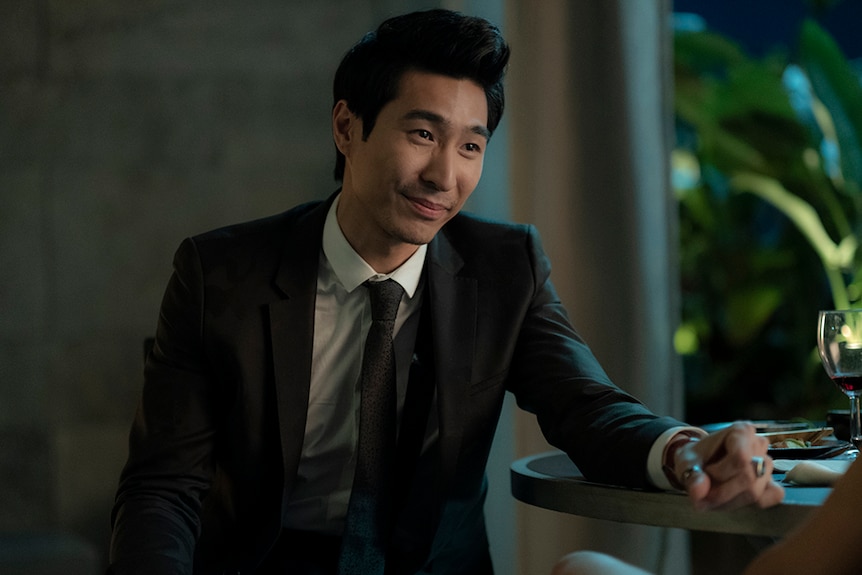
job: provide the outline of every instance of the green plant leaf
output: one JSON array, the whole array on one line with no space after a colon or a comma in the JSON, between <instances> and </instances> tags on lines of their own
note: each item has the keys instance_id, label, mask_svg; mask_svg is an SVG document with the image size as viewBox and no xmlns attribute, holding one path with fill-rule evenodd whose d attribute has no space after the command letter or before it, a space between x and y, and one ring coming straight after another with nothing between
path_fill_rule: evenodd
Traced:
<instances>
[{"instance_id":1,"label":"green plant leaf","mask_svg":"<svg viewBox=\"0 0 862 575\"><path fill-rule=\"evenodd\" d=\"M731 187L739 191L752 192L770 203L785 214L807 238L823 260L825 266L840 270L848 270L852 268L858 243L854 235L847 235L838 245L833 241L825 230L817 213L811 205L785 189L777 180L752 173L737 173L731 179Z\"/></svg>"},{"instance_id":2,"label":"green plant leaf","mask_svg":"<svg viewBox=\"0 0 862 575\"><path fill-rule=\"evenodd\" d=\"M698 151L701 160L727 173L742 169L782 178L789 175L795 180L807 178L807 172L802 162L803 151L813 145L809 131L799 122L782 81L786 61L777 57L760 60L749 59L733 44L708 33L687 33L677 39L675 87L675 109L677 118L691 126L697 135Z\"/></svg>"},{"instance_id":3,"label":"green plant leaf","mask_svg":"<svg viewBox=\"0 0 862 575\"><path fill-rule=\"evenodd\" d=\"M815 22L809 19L803 22L800 39L800 63L805 70L818 97L823 103L831 116L841 156L841 167L846 185L845 191L852 194L862 194L862 129L862 83L832 37Z\"/></svg>"}]
</instances>

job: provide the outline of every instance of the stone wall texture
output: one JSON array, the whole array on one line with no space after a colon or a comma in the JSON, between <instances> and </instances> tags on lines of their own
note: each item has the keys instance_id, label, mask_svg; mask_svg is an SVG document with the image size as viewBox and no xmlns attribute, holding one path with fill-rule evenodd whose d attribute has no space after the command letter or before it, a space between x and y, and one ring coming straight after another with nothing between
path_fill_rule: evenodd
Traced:
<instances>
[{"instance_id":1,"label":"stone wall texture","mask_svg":"<svg viewBox=\"0 0 862 575\"><path fill-rule=\"evenodd\" d=\"M118 0L5 0L0 3L0 471L0 572L27 549L21 534L46 534L42 542L65 536L93 552L96 572L103 570L110 534L109 515L117 479L125 457L127 434L142 382L142 344L154 329L174 250L185 236L225 224L267 215L332 192L334 151L329 131L332 75L342 54L366 31L390 14L440 3L387 0Z\"/></svg>"}]
</instances>

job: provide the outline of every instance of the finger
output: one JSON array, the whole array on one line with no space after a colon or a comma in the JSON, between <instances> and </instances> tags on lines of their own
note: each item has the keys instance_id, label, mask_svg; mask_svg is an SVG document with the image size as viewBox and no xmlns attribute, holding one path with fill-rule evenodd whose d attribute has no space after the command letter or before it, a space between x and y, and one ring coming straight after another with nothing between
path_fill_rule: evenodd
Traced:
<instances>
[{"instance_id":1,"label":"finger","mask_svg":"<svg viewBox=\"0 0 862 575\"><path fill-rule=\"evenodd\" d=\"M707 462L703 470L709 477L710 490L707 494L698 493L699 499L694 499L696 506L701 509L730 509L752 504L767 506L774 504L777 497L779 501L784 491L776 491L775 487L770 487L773 462L766 454L768 443L763 437L757 435L754 426L743 423L737 423L728 428L709 445L706 454L702 450L700 454Z\"/></svg>"},{"instance_id":2,"label":"finger","mask_svg":"<svg viewBox=\"0 0 862 575\"><path fill-rule=\"evenodd\" d=\"M732 441L739 441L731 438L741 435L746 435L750 426L753 431L754 427L744 422L736 422L719 431L708 435L700 440L696 447L698 452L704 459L704 461L710 462L721 457L727 449L726 443L730 440Z\"/></svg>"},{"instance_id":3,"label":"finger","mask_svg":"<svg viewBox=\"0 0 862 575\"><path fill-rule=\"evenodd\" d=\"M750 455L745 451L732 452L720 460L705 466L705 470L717 483L735 482L743 485L771 475L774 468L774 463L771 457L765 454L761 455Z\"/></svg>"},{"instance_id":4,"label":"finger","mask_svg":"<svg viewBox=\"0 0 862 575\"><path fill-rule=\"evenodd\" d=\"M690 501L695 509L706 509L710 507L707 498L711 492L712 484L710 477L704 472L700 471L701 472L691 475L685 483L683 483Z\"/></svg>"},{"instance_id":5,"label":"finger","mask_svg":"<svg viewBox=\"0 0 862 575\"><path fill-rule=\"evenodd\" d=\"M777 505L783 501L785 494L785 489L780 484L773 480L770 480L765 491L763 496L759 499L757 503L760 508L768 508Z\"/></svg>"},{"instance_id":6,"label":"finger","mask_svg":"<svg viewBox=\"0 0 862 575\"><path fill-rule=\"evenodd\" d=\"M695 443L687 443L674 454L674 466L679 484L687 491L691 490L692 486L699 483L706 475L703 469L703 461L699 453L694 448Z\"/></svg>"},{"instance_id":7,"label":"finger","mask_svg":"<svg viewBox=\"0 0 862 575\"><path fill-rule=\"evenodd\" d=\"M722 482L715 479L711 466L707 466L705 471L712 478L710 493L705 496L702 501L703 508L716 509L728 509L753 504L760 506L768 506L775 503L771 502L775 495L770 485L774 483L771 477L773 462L770 457L754 457L740 472L726 481ZM762 474L758 475L758 468L761 468Z\"/></svg>"},{"instance_id":8,"label":"finger","mask_svg":"<svg viewBox=\"0 0 862 575\"><path fill-rule=\"evenodd\" d=\"M764 476L768 471L771 475L771 469L769 466L768 458L758 456L754 456L751 460L752 468L756 479Z\"/></svg>"},{"instance_id":9,"label":"finger","mask_svg":"<svg viewBox=\"0 0 862 575\"><path fill-rule=\"evenodd\" d=\"M702 453L701 455L707 463L706 470L714 480L721 482L733 480L740 474L748 478L755 479L754 468L751 463L754 457L767 459L768 440L756 434L754 426L746 425L738 425L723 436L719 445L706 446L712 448L709 453ZM766 468L772 469L767 464Z\"/></svg>"},{"instance_id":10,"label":"finger","mask_svg":"<svg viewBox=\"0 0 862 575\"><path fill-rule=\"evenodd\" d=\"M711 481L709 476L704 470L701 455L695 447L698 443L688 443L676 452L674 458L674 470L683 470L677 474L677 478L680 484L686 492L693 505L697 508L709 493L711 488Z\"/></svg>"},{"instance_id":11,"label":"finger","mask_svg":"<svg viewBox=\"0 0 862 575\"><path fill-rule=\"evenodd\" d=\"M695 508L704 509L729 507L733 508L748 504L770 505L776 496L772 487L767 494L767 485L771 482L772 460L765 455L769 443L757 434L754 426L745 422L736 422L730 426L695 443L686 445L675 454L675 469L683 470L678 476Z\"/></svg>"},{"instance_id":12,"label":"finger","mask_svg":"<svg viewBox=\"0 0 862 575\"><path fill-rule=\"evenodd\" d=\"M709 497L704 500L705 505L704 509L727 511L753 505L759 508L764 509L778 504L783 500L785 493L784 488L773 480L769 480L761 492L747 491L738 492L735 496L725 501L718 503L710 499L714 492Z\"/></svg>"}]
</instances>

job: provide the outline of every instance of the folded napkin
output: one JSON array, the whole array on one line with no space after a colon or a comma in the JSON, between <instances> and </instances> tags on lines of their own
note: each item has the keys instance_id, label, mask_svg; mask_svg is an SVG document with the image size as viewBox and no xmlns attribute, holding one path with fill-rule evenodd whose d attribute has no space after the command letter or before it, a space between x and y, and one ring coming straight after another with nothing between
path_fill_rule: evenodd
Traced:
<instances>
[{"instance_id":1,"label":"folded napkin","mask_svg":"<svg viewBox=\"0 0 862 575\"><path fill-rule=\"evenodd\" d=\"M849 460L782 460L774 460L774 468L776 472L786 472L785 480L798 485L819 486L825 486L832 485L837 479L841 477L853 461Z\"/></svg>"}]
</instances>

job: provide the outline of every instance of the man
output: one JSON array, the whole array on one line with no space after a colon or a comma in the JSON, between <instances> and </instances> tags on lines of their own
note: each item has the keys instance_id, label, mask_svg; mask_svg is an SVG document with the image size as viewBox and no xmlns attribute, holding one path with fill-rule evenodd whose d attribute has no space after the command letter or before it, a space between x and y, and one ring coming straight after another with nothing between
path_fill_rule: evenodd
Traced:
<instances>
[{"instance_id":1,"label":"man","mask_svg":"<svg viewBox=\"0 0 862 575\"><path fill-rule=\"evenodd\" d=\"M703 433L653 413L612 384L571 325L549 279L550 266L532 226L495 223L458 213L480 179L485 148L503 112L502 79L510 53L494 25L440 9L389 19L347 53L335 75L332 126L341 189L326 201L304 205L264 220L241 224L186 240L179 248L162 306L155 346L146 363L145 384L115 505L111 560L113 573L384 573L468 574L492 573L484 524L485 466L506 390L514 393L520 406L535 413L548 441L566 451L590 479L629 485L687 488L695 504L703 507L777 504L783 492L771 480L765 442L743 424L697 442ZM366 336L387 321L395 336L383 365L394 365L395 373L366 380L365 360L379 356L362 348ZM379 320L375 293L381 280L395 280L397 314ZM382 381L393 382L391 399L374 399ZM368 409L391 400L391 409L369 416ZM365 428L384 429L390 429L369 443Z\"/></svg>"}]
</instances>

